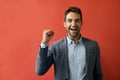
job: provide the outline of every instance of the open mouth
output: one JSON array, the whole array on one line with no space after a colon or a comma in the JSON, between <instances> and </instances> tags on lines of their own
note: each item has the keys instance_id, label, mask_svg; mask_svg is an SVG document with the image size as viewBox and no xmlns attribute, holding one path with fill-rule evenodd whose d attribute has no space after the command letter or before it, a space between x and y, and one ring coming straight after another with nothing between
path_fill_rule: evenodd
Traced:
<instances>
[{"instance_id":1,"label":"open mouth","mask_svg":"<svg viewBox=\"0 0 120 80\"><path fill-rule=\"evenodd\" d=\"M71 31L77 31L77 28L70 28Z\"/></svg>"}]
</instances>

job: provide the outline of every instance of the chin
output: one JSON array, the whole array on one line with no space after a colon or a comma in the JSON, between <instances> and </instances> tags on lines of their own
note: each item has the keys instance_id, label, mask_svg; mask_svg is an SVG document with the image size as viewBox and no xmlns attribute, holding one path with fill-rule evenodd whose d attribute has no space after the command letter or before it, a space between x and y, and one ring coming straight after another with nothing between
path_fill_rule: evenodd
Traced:
<instances>
[{"instance_id":1,"label":"chin","mask_svg":"<svg viewBox=\"0 0 120 80\"><path fill-rule=\"evenodd\" d=\"M79 35L77 34L68 34L72 37L77 37Z\"/></svg>"}]
</instances>

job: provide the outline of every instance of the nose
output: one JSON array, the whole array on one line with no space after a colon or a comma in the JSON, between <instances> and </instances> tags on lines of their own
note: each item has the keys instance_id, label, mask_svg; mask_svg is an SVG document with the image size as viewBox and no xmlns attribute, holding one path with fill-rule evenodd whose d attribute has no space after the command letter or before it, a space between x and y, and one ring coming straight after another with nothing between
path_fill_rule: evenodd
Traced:
<instances>
[{"instance_id":1,"label":"nose","mask_svg":"<svg viewBox=\"0 0 120 80\"><path fill-rule=\"evenodd\" d=\"M76 26L76 22L74 21L72 21L71 25L74 26Z\"/></svg>"}]
</instances>

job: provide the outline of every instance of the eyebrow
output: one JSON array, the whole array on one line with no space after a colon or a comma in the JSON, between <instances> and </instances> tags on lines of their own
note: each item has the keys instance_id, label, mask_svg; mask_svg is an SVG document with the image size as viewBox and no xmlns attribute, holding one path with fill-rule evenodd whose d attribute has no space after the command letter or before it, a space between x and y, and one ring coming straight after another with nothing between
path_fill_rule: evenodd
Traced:
<instances>
[{"instance_id":1,"label":"eyebrow","mask_svg":"<svg viewBox=\"0 0 120 80\"><path fill-rule=\"evenodd\" d=\"M76 19L75 20L76 21L80 20L82 19L78 18ZM72 18L68 18L67 20L73 20Z\"/></svg>"},{"instance_id":2,"label":"eyebrow","mask_svg":"<svg viewBox=\"0 0 120 80\"><path fill-rule=\"evenodd\" d=\"M80 18L76 18L75 20L80 20ZM68 19L73 19L71 18L65 18Z\"/></svg>"}]
</instances>

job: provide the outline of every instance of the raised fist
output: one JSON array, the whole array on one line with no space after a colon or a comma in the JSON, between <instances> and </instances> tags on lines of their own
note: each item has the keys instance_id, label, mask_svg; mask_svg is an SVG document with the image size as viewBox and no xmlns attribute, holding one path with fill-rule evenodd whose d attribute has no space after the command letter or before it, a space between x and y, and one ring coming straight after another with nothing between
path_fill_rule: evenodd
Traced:
<instances>
[{"instance_id":1,"label":"raised fist","mask_svg":"<svg viewBox=\"0 0 120 80\"><path fill-rule=\"evenodd\" d=\"M52 38L54 34L54 32L52 30L48 29L47 29L43 31L43 36L42 43L48 43Z\"/></svg>"}]
</instances>

